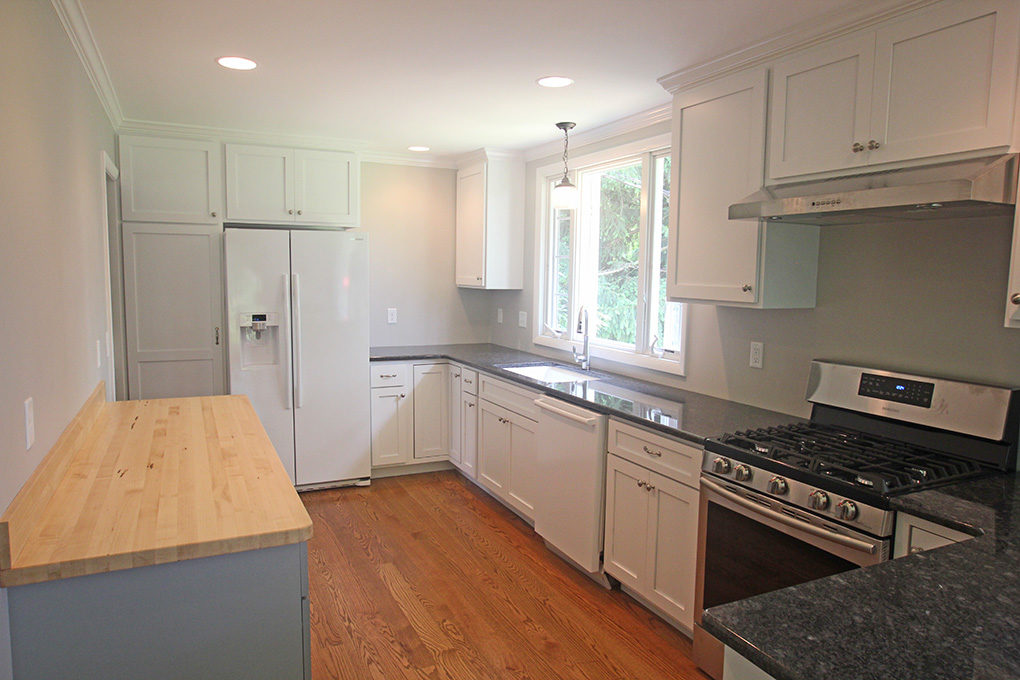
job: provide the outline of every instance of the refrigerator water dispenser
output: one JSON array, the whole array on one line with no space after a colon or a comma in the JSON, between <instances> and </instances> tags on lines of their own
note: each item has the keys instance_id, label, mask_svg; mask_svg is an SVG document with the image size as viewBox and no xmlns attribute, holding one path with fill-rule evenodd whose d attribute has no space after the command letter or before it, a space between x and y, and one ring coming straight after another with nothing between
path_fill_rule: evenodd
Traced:
<instances>
[{"instance_id":1,"label":"refrigerator water dispenser","mask_svg":"<svg viewBox=\"0 0 1020 680\"><path fill-rule=\"evenodd\" d=\"M241 335L241 369L257 366L277 365L279 361L279 321L277 313L241 313L239 324L242 330Z\"/></svg>"}]
</instances>

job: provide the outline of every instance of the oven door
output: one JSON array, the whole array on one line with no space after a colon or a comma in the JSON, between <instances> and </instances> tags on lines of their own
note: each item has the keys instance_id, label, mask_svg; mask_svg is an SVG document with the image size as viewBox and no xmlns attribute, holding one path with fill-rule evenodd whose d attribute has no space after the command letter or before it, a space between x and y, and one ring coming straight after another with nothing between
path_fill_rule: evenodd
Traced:
<instances>
[{"instance_id":1,"label":"oven door","mask_svg":"<svg viewBox=\"0 0 1020 680\"><path fill-rule=\"evenodd\" d=\"M700 627L702 610L887 560L890 540L876 538L830 521L765 495L714 477L701 476L701 488L695 605L694 657L697 664L712 677L722 678L722 644Z\"/></svg>"}]
</instances>

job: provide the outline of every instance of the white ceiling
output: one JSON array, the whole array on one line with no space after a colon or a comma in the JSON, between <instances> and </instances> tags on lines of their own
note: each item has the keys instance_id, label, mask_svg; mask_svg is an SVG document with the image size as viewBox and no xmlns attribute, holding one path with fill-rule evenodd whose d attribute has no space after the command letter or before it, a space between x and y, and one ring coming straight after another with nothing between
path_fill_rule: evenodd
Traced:
<instances>
[{"instance_id":1,"label":"white ceiling","mask_svg":"<svg viewBox=\"0 0 1020 680\"><path fill-rule=\"evenodd\" d=\"M573 119L579 132L661 105L670 99L655 79L680 68L697 64L861 0L80 0L127 122L140 121L347 140L361 148L400 153L413 143L431 146L433 155L455 155L486 146L522 150L560 137L553 123ZM213 61L221 55L246 55L260 64L254 72L230 72ZM536 78L552 74L574 77L575 86L554 90L537 87Z\"/></svg>"}]
</instances>

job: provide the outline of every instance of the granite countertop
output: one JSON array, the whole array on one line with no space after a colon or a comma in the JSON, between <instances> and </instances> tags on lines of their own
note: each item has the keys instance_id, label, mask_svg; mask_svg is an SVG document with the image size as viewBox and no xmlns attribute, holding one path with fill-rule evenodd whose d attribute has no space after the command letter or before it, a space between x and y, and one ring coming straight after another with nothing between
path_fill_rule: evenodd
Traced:
<instances>
[{"instance_id":1,"label":"granite countertop","mask_svg":"<svg viewBox=\"0 0 1020 680\"><path fill-rule=\"evenodd\" d=\"M706 610L702 618L705 629L778 680L919 680L1020 678L1020 476L1006 473L892 499L894 508L974 535L978 538Z\"/></svg>"},{"instance_id":2,"label":"granite countertop","mask_svg":"<svg viewBox=\"0 0 1020 680\"><path fill-rule=\"evenodd\" d=\"M371 361L437 359L447 359L592 410L634 422L643 426L686 439L700 445L705 438L739 430L777 425L802 420L797 417L667 386L596 370L589 371L597 380L584 383L543 383L506 370L506 366L537 364L565 364L543 356L492 344L429 345L374 347L369 350Z\"/></svg>"}]
</instances>

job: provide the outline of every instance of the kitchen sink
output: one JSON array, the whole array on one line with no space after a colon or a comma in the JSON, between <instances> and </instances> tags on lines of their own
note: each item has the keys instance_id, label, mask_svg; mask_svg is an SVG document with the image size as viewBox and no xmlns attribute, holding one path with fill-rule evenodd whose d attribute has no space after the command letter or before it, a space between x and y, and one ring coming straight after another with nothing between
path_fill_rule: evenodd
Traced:
<instances>
[{"instance_id":1,"label":"kitchen sink","mask_svg":"<svg viewBox=\"0 0 1020 680\"><path fill-rule=\"evenodd\" d=\"M596 376L555 365L529 365L525 366L504 366L503 369L534 380L545 383L561 383L584 382L598 380Z\"/></svg>"}]
</instances>

